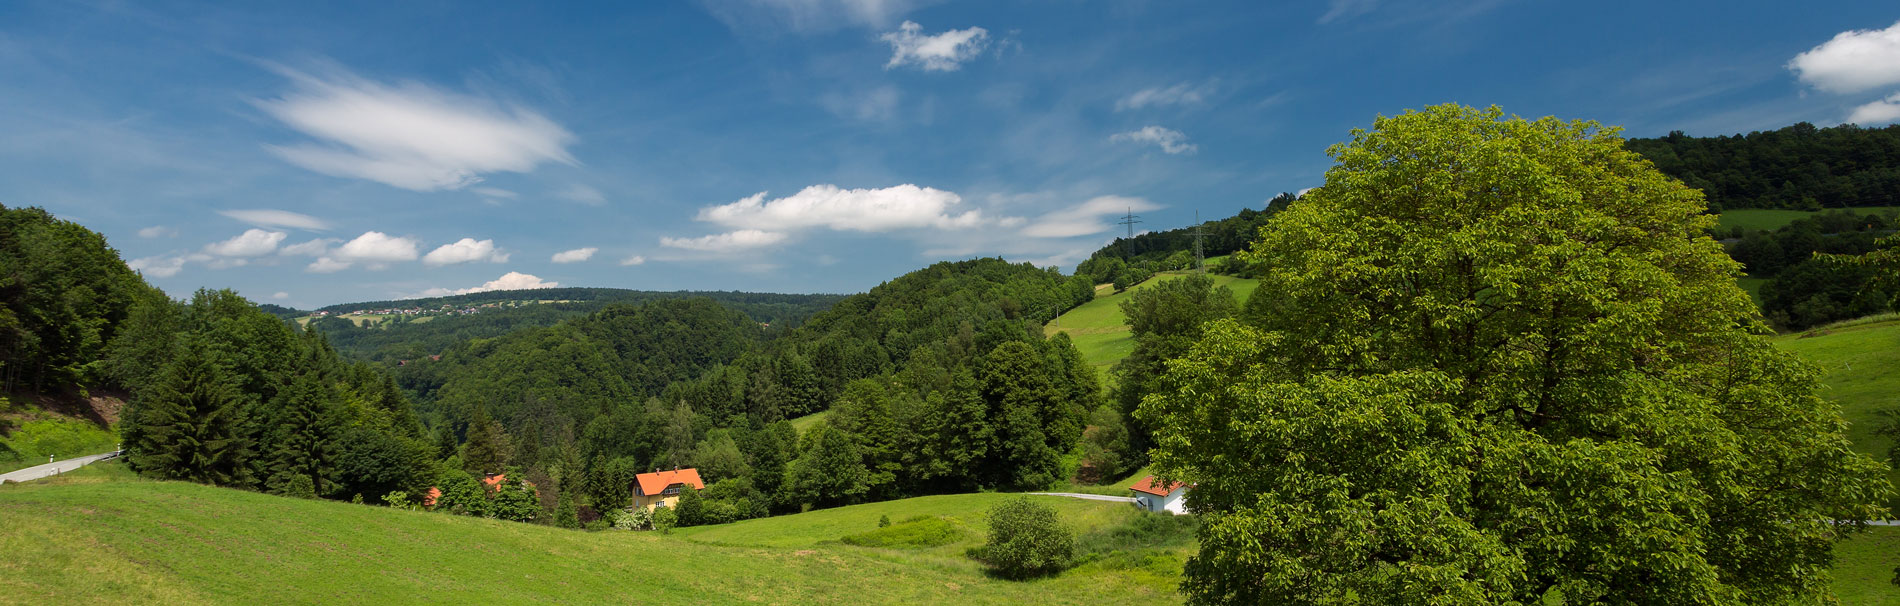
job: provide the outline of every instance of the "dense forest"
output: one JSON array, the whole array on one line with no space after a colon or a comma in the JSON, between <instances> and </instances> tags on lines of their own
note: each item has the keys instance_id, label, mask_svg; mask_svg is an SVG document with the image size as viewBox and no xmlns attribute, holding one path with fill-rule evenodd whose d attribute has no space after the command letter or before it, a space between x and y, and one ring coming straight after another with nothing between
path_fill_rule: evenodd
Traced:
<instances>
[{"instance_id":1,"label":"dense forest","mask_svg":"<svg viewBox=\"0 0 1900 606\"><path fill-rule=\"evenodd\" d=\"M705 297L743 313L774 335L786 332L843 297L838 295L793 295L735 292L651 292L619 289L565 288L537 290L528 295L516 290L505 296L488 293L443 298L337 305L318 310L332 314L396 308L438 309L443 305L472 307L488 303L516 301L530 297L556 302L482 308L473 314L394 315L366 327L336 315L309 319L310 325L323 331L341 354L355 359L393 362L438 355L456 344L473 339L498 337L520 329L552 326L564 320L585 316L611 305ZM280 313L266 306L266 310L284 317L306 316L306 312Z\"/></svg>"},{"instance_id":2,"label":"dense forest","mask_svg":"<svg viewBox=\"0 0 1900 606\"><path fill-rule=\"evenodd\" d=\"M461 452L460 466L475 473L515 466L532 482L589 487L573 497L581 521L623 504L632 474L656 468L696 467L711 486L679 507L680 524L707 523L787 511L937 492L1043 487L1073 476L1085 425L1100 401L1100 384L1065 336L1043 339L1041 325L1093 295L1089 283L1057 272L993 259L939 263L844 299L788 334L772 340L745 315L704 298L614 306L551 326L461 343L437 359L416 360L396 370L436 429L442 453ZM801 435L787 420L827 410L830 418Z\"/></svg>"},{"instance_id":3,"label":"dense forest","mask_svg":"<svg viewBox=\"0 0 1900 606\"><path fill-rule=\"evenodd\" d=\"M1744 208L1814 210L1854 207L1900 205L1900 124L1868 129L1851 124L1822 128L1804 122L1780 129L1732 136L1691 137L1677 131L1660 138L1628 139L1626 147L1650 159L1660 171L1706 193L1712 212Z\"/></svg>"}]
</instances>

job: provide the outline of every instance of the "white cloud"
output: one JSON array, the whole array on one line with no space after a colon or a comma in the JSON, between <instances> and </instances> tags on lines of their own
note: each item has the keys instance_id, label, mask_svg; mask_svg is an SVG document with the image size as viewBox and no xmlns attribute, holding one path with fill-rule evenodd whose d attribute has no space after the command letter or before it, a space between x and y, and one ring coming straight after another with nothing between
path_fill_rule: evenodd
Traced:
<instances>
[{"instance_id":1,"label":"white cloud","mask_svg":"<svg viewBox=\"0 0 1900 606\"><path fill-rule=\"evenodd\" d=\"M1119 218L1128 212L1144 212L1162 207L1141 198L1118 196L1100 196L1074 206L1046 214L1031 221L1019 232L1024 236L1038 238L1064 238L1102 233L1113 229L1116 225L1108 219Z\"/></svg>"},{"instance_id":2,"label":"white cloud","mask_svg":"<svg viewBox=\"0 0 1900 606\"><path fill-rule=\"evenodd\" d=\"M988 43L988 31L978 26L960 30L952 29L936 35L924 35L919 24L905 20L896 31L883 34L879 38L891 44L894 53L885 66L886 70L909 65L915 65L927 71L956 71L962 63L979 56Z\"/></svg>"},{"instance_id":3,"label":"white cloud","mask_svg":"<svg viewBox=\"0 0 1900 606\"><path fill-rule=\"evenodd\" d=\"M1348 19L1370 13L1378 5L1378 0L1328 0L1328 11L1318 19L1318 23L1324 24L1343 19Z\"/></svg>"},{"instance_id":4,"label":"white cloud","mask_svg":"<svg viewBox=\"0 0 1900 606\"><path fill-rule=\"evenodd\" d=\"M317 259L307 266L306 271L313 273L333 273L347 269L353 264L347 261L341 261L328 256L324 256Z\"/></svg>"},{"instance_id":5,"label":"white cloud","mask_svg":"<svg viewBox=\"0 0 1900 606\"><path fill-rule=\"evenodd\" d=\"M1187 142L1187 136L1181 132L1158 126L1149 125L1139 130L1115 134L1110 137L1110 142L1126 142L1153 143L1159 146L1165 153L1171 154L1194 153L1197 149L1197 145Z\"/></svg>"},{"instance_id":6,"label":"white cloud","mask_svg":"<svg viewBox=\"0 0 1900 606\"><path fill-rule=\"evenodd\" d=\"M180 273L186 262L185 258L178 256L162 256L157 256L135 259L126 264L132 269L140 272L144 275L159 278L168 278Z\"/></svg>"},{"instance_id":7,"label":"white cloud","mask_svg":"<svg viewBox=\"0 0 1900 606\"><path fill-rule=\"evenodd\" d=\"M465 237L453 243L442 245L421 258L424 265L434 267L480 261L502 263L508 260L510 254L497 251L492 239L478 240Z\"/></svg>"},{"instance_id":8,"label":"white cloud","mask_svg":"<svg viewBox=\"0 0 1900 606\"><path fill-rule=\"evenodd\" d=\"M495 291L524 290L552 288L560 286L558 282L545 281L534 275L511 271L496 279L485 283L480 286L460 289L432 288L425 291L415 297L429 297L468 294Z\"/></svg>"},{"instance_id":9,"label":"white cloud","mask_svg":"<svg viewBox=\"0 0 1900 606\"><path fill-rule=\"evenodd\" d=\"M282 291L271 294L271 298L275 300L285 300L291 297L290 296L289 293Z\"/></svg>"},{"instance_id":10,"label":"white cloud","mask_svg":"<svg viewBox=\"0 0 1900 606\"><path fill-rule=\"evenodd\" d=\"M624 266L635 266L644 264L647 259L641 255L633 255L620 261L619 265Z\"/></svg>"},{"instance_id":11,"label":"white cloud","mask_svg":"<svg viewBox=\"0 0 1900 606\"><path fill-rule=\"evenodd\" d=\"M1900 122L1900 92L1884 99L1863 105L1856 108L1846 121L1864 126L1874 126Z\"/></svg>"},{"instance_id":12,"label":"white cloud","mask_svg":"<svg viewBox=\"0 0 1900 606\"><path fill-rule=\"evenodd\" d=\"M586 247L582 248L565 251L552 255L551 262L559 264L582 262L589 260L599 249L596 247Z\"/></svg>"},{"instance_id":13,"label":"white cloud","mask_svg":"<svg viewBox=\"0 0 1900 606\"><path fill-rule=\"evenodd\" d=\"M575 163L565 148L575 139L567 130L538 113L523 107L445 91L414 82L390 85L372 82L338 70L321 77L281 68L277 70L297 84L297 90L280 98L255 101L257 106L286 125L320 142L287 146L266 145L271 152L297 166L328 175L369 180L416 191L455 190L480 182L482 173L501 171L528 173L544 162Z\"/></svg>"},{"instance_id":14,"label":"white cloud","mask_svg":"<svg viewBox=\"0 0 1900 606\"><path fill-rule=\"evenodd\" d=\"M358 262L366 263L370 269L382 269L387 263L416 260L419 244L415 239L404 237L392 237L382 232L370 231L350 240L309 265L307 271L318 273L331 273L348 268Z\"/></svg>"},{"instance_id":15,"label":"white cloud","mask_svg":"<svg viewBox=\"0 0 1900 606\"><path fill-rule=\"evenodd\" d=\"M139 237L144 238L175 237L177 234L176 230L163 226L152 226L140 229L137 233Z\"/></svg>"},{"instance_id":16,"label":"white cloud","mask_svg":"<svg viewBox=\"0 0 1900 606\"><path fill-rule=\"evenodd\" d=\"M569 200L592 206L600 206L605 204L607 200L604 194L596 189L585 185L575 184L557 194L561 197Z\"/></svg>"},{"instance_id":17,"label":"white cloud","mask_svg":"<svg viewBox=\"0 0 1900 606\"><path fill-rule=\"evenodd\" d=\"M701 5L717 18L735 30L747 31L768 27L781 27L810 32L829 31L849 26L884 27L892 20L931 0L702 0Z\"/></svg>"},{"instance_id":18,"label":"white cloud","mask_svg":"<svg viewBox=\"0 0 1900 606\"><path fill-rule=\"evenodd\" d=\"M225 257L257 257L275 252L279 244L287 237L287 233L254 229L250 229L239 235L227 240L207 245L205 251L212 254Z\"/></svg>"},{"instance_id":19,"label":"white cloud","mask_svg":"<svg viewBox=\"0 0 1900 606\"><path fill-rule=\"evenodd\" d=\"M745 229L732 232L703 236L696 238L679 238L665 237L661 238L661 245L672 248L717 253L732 253L774 245L784 241L787 237L785 233L763 231L756 229Z\"/></svg>"},{"instance_id":20,"label":"white cloud","mask_svg":"<svg viewBox=\"0 0 1900 606\"><path fill-rule=\"evenodd\" d=\"M491 187L473 187L469 191L484 197L506 199L513 199L518 197L518 193L508 190Z\"/></svg>"},{"instance_id":21,"label":"white cloud","mask_svg":"<svg viewBox=\"0 0 1900 606\"><path fill-rule=\"evenodd\" d=\"M336 239L324 238L318 238L301 243L284 246L278 250L278 254L285 256L307 256L314 257L321 256L328 252L330 245L340 241Z\"/></svg>"},{"instance_id":22,"label":"white cloud","mask_svg":"<svg viewBox=\"0 0 1900 606\"><path fill-rule=\"evenodd\" d=\"M1212 82L1198 85L1183 83L1164 88L1152 87L1138 91L1117 101L1115 105L1115 111L1135 110L1144 108L1177 105L1193 105L1202 103L1212 90Z\"/></svg>"},{"instance_id":23,"label":"white cloud","mask_svg":"<svg viewBox=\"0 0 1900 606\"><path fill-rule=\"evenodd\" d=\"M1900 83L1900 21L1883 30L1855 30L1839 33L1832 39L1794 57L1787 65L1800 80L1820 90L1836 93L1854 93Z\"/></svg>"},{"instance_id":24,"label":"white cloud","mask_svg":"<svg viewBox=\"0 0 1900 606\"><path fill-rule=\"evenodd\" d=\"M951 210L962 203L961 197L953 192L906 184L880 189L842 189L832 184L808 186L793 196L765 201L766 191L728 204L704 208L697 214L697 219L736 228L784 230L819 227L841 230L871 232L930 227L949 229L971 227L982 222L980 210L972 210L952 216Z\"/></svg>"},{"instance_id":25,"label":"white cloud","mask_svg":"<svg viewBox=\"0 0 1900 606\"><path fill-rule=\"evenodd\" d=\"M325 231L331 228L326 221L307 215L290 211L266 209L246 209L242 210L232 210L218 211L221 215L256 226L268 228L288 228L315 231Z\"/></svg>"}]
</instances>

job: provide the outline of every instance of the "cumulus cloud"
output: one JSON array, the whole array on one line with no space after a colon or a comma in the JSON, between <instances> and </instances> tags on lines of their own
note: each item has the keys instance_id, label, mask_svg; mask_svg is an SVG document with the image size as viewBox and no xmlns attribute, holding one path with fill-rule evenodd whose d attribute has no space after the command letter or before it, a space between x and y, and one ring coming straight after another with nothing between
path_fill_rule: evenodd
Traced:
<instances>
[{"instance_id":1,"label":"cumulus cloud","mask_svg":"<svg viewBox=\"0 0 1900 606\"><path fill-rule=\"evenodd\" d=\"M381 269L391 262L414 261L418 256L419 243L411 238L390 236L382 232L369 231L347 242L319 258L307 267L307 271L318 273L330 273L346 269L359 262L367 264L370 269Z\"/></svg>"},{"instance_id":2,"label":"cumulus cloud","mask_svg":"<svg viewBox=\"0 0 1900 606\"><path fill-rule=\"evenodd\" d=\"M970 227L980 224L982 220L979 209L952 215L953 208L962 204L962 198L953 192L906 184L880 189L845 189L826 184L809 186L791 196L767 201L765 191L728 204L704 208L698 213L697 219L736 228L787 230L818 227L840 230L871 232L930 227L950 229Z\"/></svg>"},{"instance_id":3,"label":"cumulus cloud","mask_svg":"<svg viewBox=\"0 0 1900 606\"><path fill-rule=\"evenodd\" d=\"M455 190L480 182L482 173L502 171L525 173L546 162L575 163L565 148L575 140L571 133L541 114L523 107L446 91L413 82L390 85L369 81L338 70L321 77L283 68L277 70L296 84L296 90L280 98L255 101L259 109L317 142L284 146L268 145L266 149L294 165L328 175L369 180L416 191Z\"/></svg>"},{"instance_id":4,"label":"cumulus cloud","mask_svg":"<svg viewBox=\"0 0 1900 606\"><path fill-rule=\"evenodd\" d=\"M242 210L233 210L217 211L222 215L249 224L266 228L285 228L315 231L326 231L331 227L326 221L307 215L290 211L266 209L246 209Z\"/></svg>"},{"instance_id":5,"label":"cumulus cloud","mask_svg":"<svg viewBox=\"0 0 1900 606\"><path fill-rule=\"evenodd\" d=\"M175 229L163 226L152 226L140 229L137 233L140 238L147 238L174 237L178 234Z\"/></svg>"},{"instance_id":6,"label":"cumulus cloud","mask_svg":"<svg viewBox=\"0 0 1900 606\"><path fill-rule=\"evenodd\" d=\"M416 297L431 297L467 294L496 291L523 290L553 288L559 286L558 282L544 280L534 275L511 271L496 279L475 287L458 289L432 288L421 293Z\"/></svg>"},{"instance_id":7,"label":"cumulus cloud","mask_svg":"<svg viewBox=\"0 0 1900 606\"><path fill-rule=\"evenodd\" d=\"M787 237L785 233L763 231L756 229L745 229L727 233L707 235L695 238L679 238L665 237L661 238L661 246L681 249L722 254L740 252L770 246L784 241Z\"/></svg>"},{"instance_id":8,"label":"cumulus cloud","mask_svg":"<svg viewBox=\"0 0 1900 606\"><path fill-rule=\"evenodd\" d=\"M187 260L180 256L168 256L162 255L135 259L127 263L128 267L140 272L144 275L159 278L169 278L181 272Z\"/></svg>"},{"instance_id":9,"label":"cumulus cloud","mask_svg":"<svg viewBox=\"0 0 1900 606\"><path fill-rule=\"evenodd\" d=\"M632 255L620 261L619 265L624 266L635 266L644 264L646 262L646 258L641 255Z\"/></svg>"},{"instance_id":10,"label":"cumulus cloud","mask_svg":"<svg viewBox=\"0 0 1900 606\"><path fill-rule=\"evenodd\" d=\"M1900 21L1883 30L1854 30L1840 33L1830 40L1796 56L1786 65L1800 80L1820 90L1836 93L1855 93L1900 83Z\"/></svg>"},{"instance_id":11,"label":"cumulus cloud","mask_svg":"<svg viewBox=\"0 0 1900 606\"><path fill-rule=\"evenodd\" d=\"M1102 233L1112 229L1116 226L1109 220L1130 212L1143 212L1161 208L1161 206L1140 198L1110 195L1093 198L1083 203L1049 213L1028 222L1020 233L1024 236L1039 238L1064 238Z\"/></svg>"},{"instance_id":12,"label":"cumulus cloud","mask_svg":"<svg viewBox=\"0 0 1900 606\"><path fill-rule=\"evenodd\" d=\"M569 200L592 206L601 206L607 202L606 196L597 189L585 185L575 184L561 191L556 195Z\"/></svg>"},{"instance_id":13,"label":"cumulus cloud","mask_svg":"<svg viewBox=\"0 0 1900 606\"><path fill-rule=\"evenodd\" d=\"M1202 103L1212 90L1212 82L1198 85L1183 83L1164 88L1154 87L1143 89L1118 100L1115 105L1115 111L1137 110L1145 108L1178 105L1193 105Z\"/></svg>"},{"instance_id":14,"label":"cumulus cloud","mask_svg":"<svg viewBox=\"0 0 1900 606\"><path fill-rule=\"evenodd\" d=\"M257 257L275 252L278 246L288 235L283 232L268 231L261 229L250 229L239 235L227 240L207 245L205 251L211 254L226 257Z\"/></svg>"},{"instance_id":15,"label":"cumulus cloud","mask_svg":"<svg viewBox=\"0 0 1900 606\"><path fill-rule=\"evenodd\" d=\"M589 260L599 249L596 247L585 247L561 252L552 255L551 262L559 264L582 262Z\"/></svg>"},{"instance_id":16,"label":"cumulus cloud","mask_svg":"<svg viewBox=\"0 0 1900 606\"><path fill-rule=\"evenodd\" d=\"M508 260L509 254L497 250L492 239L478 240L465 237L453 243L442 245L421 258L424 265L434 267L480 261L486 261L494 263L502 263Z\"/></svg>"},{"instance_id":17,"label":"cumulus cloud","mask_svg":"<svg viewBox=\"0 0 1900 606\"><path fill-rule=\"evenodd\" d=\"M897 31L882 34L879 38L892 45L893 55L884 68L888 70L909 65L915 65L926 71L954 71L959 69L961 64L980 55L989 42L987 29L976 27L960 30L953 29L934 35L923 34L921 25L910 21L904 21Z\"/></svg>"},{"instance_id":18,"label":"cumulus cloud","mask_svg":"<svg viewBox=\"0 0 1900 606\"><path fill-rule=\"evenodd\" d=\"M1900 122L1900 94L1895 94L1884 99L1857 107L1848 118L1848 122L1866 126L1873 126Z\"/></svg>"},{"instance_id":19,"label":"cumulus cloud","mask_svg":"<svg viewBox=\"0 0 1900 606\"><path fill-rule=\"evenodd\" d=\"M1187 136L1181 132L1158 126L1150 125L1139 130L1115 134L1110 137L1110 142L1124 142L1153 143L1160 147L1165 153L1172 154L1194 153L1197 149L1197 145L1187 142Z\"/></svg>"}]
</instances>

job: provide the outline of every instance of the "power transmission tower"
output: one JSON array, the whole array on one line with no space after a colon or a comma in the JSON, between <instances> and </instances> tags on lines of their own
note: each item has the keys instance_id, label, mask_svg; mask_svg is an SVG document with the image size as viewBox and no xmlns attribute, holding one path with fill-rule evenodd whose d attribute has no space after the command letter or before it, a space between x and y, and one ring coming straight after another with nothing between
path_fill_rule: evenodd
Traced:
<instances>
[{"instance_id":1,"label":"power transmission tower","mask_svg":"<svg viewBox=\"0 0 1900 606\"><path fill-rule=\"evenodd\" d=\"M1203 236L1202 222L1198 219L1198 209L1195 213L1195 230L1193 234L1194 238L1195 266L1196 273L1204 274Z\"/></svg>"},{"instance_id":2,"label":"power transmission tower","mask_svg":"<svg viewBox=\"0 0 1900 606\"><path fill-rule=\"evenodd\" d=\"M1124 245L1124 252L1129 258L1133 259L1132 246L1132 240L1134 236L1134 224L1142 223L1137 215L1132 215L1132 207L1130 207L1123 220L1117 223L1126 226L1128 235Z\"/></svg>"}]
</instances>

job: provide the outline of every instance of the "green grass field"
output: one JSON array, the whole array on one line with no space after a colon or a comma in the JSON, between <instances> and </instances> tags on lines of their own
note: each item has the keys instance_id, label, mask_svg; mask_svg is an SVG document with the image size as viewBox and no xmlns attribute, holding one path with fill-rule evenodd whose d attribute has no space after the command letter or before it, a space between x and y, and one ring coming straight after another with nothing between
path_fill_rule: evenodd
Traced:
<instances>
[{"instance_id":1,"label":"green grass field","mask_svg":"<svg viewBox=\"0 0 1900 606\"><path fill-rule=\"evenodd\" d=\"M1874 431L1881 421L1877 411L1888 409L1900 409L1900 315L1890 315L1844 323L1774 338L1778 345L1819 366L1824 372L1823 380L1826 387L1823 396L1839 403L1848 424L1848 434L1856 449L1877 458L1886 459L1891 440L1875 435ZM1900 471L1889 475L1900 487ZM1896 517L1900 517L1900 498L1895 498Z\"/></svg>"},{"instance_id":2,"label":"green grass field","mask_svg":"<svg viewBox=\"0 0 1900 606\"><path fill-rule=\"evenodd\" d=\"M1135 343L1118 304L1130 297L1133 292L1150 287L1158 282L1187 276L1190 272L1163 272L1120 293L1114 293L1109 289L1098 287L1096 298L1063 314L1045 327L1045 334L1052 336L1060 331L1068 333L1085 360L1106 376L1106 370L1131 353ZM1237 303L1243 304L1259 285L1256 280L1217 275L1213 275L1216 285L1227 287L1234 293Z\"/></svg>"},{"instance_id":3,"label":"green grass field","mask_svg":"<svg viewBox=\"0 0 1900 606\"><path fill-rule=\"evenodd\" d=\"M301 500L181 483L138 480L114 462L57 478L0 489L0 599L4 604L387 603L612 603L909 604L914 603L1037 604L1179 603L1173 588L1186 550L1178 547L1149 554L1138 567L1115 559L1084 565L1057 577L1026 582L992 579L961 552L982 539L984 509L1008 495L975 494L903 500L661 534L617 531L587 532L336 502ZM876 529L881 516L941 515L968 529L962 542L924 549L856 547L836 541L841 537ZM1117 524L1142 513L1120 504L1034 496L1057 507L1066 523L1084 532Z\"/></svg>"},{"instance_id":4,"label":"green grass field","mask_svg":"<svg viewBox=\"0 0 1900 606\"><path fill-rule=\"evenodd\" d=\"M1736 227L1742 227L1749 230L1772 231L1815 213L1809 211L1754 209L1738 209L1724 212L1718 216L1718 223L1721 230L1726 231ZM1900 207L1865 207L1851 209L1856 212L1869 213L1878 213L1896 210Z\"/></svg>"},{"instance_id":5,"label":"green grass field","mask_svg":"<svg viewBox=\"0 0 1900 606\"><path fill-rule=\"evenodd\" d=\"M790 422L800 435L807 433L814 427L829 417L831 410L826 410L789 420Z\"/></svg>"}]
</instances>

